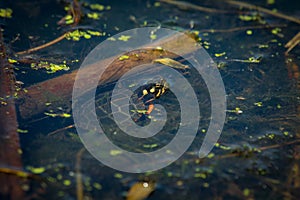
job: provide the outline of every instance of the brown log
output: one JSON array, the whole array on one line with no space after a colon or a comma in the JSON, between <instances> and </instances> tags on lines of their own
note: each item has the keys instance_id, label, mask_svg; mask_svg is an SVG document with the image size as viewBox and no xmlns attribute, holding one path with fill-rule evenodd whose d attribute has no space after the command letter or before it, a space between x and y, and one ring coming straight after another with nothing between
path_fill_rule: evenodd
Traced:
<instances>
[{"instance_id":1,"label":"brown log","mask_svg":"<svg viewBox=\"0 0 300 200\"><path fill-rule=\"evenodd\" d=\"M22 165L20 153L21 151L19 141L19 136L17 132L17 121L14 98L15 90L15 81L12 66L8 63L2 38L2 34L0 31L0 166L15 169L22 169ZM0 173L0 199L7 199L18 200L23 198L24 193L21 187L21 182L20 178L15 175Z\"/></svg>"},{"instance_id":2,"label":"brown log","mask_svg":"<svg viewBox=\"0 0 300 200\"><path fill-rule=\"evenodd\" d=\"M33 85L27 88L26 88L28 92L22 96L22 102L19 106L19 112L22 118L27 119L33 116L41 113L48 109L52 109L59 106L70 107L73 87L75 81L77 70L70 73ZM125 54L129 55L129 59L121 60L117 59L106 69L105 74L99 82L99 84L103 84L112 82L118 80L124 73L138 65L149 63L158 58L165 57L174 58L179 56L173 53L159 49L151 48L153 49L142 49L142 46L140 50L133 51ZM185 55L196 50L196 40L190 35L187 40L186 35L173 35L160 41L157 44L164 49L171 49L175 51L180 55ZM106 67L111 59L109 58L97 62L86 67L84 73L91 77L86 79L80 89L82 91L89 91L92 87L88 80L99 75L94 73L96 67ZM46 106L46 103L51 103L51 106Z\"/></svg>"}]
</instances>

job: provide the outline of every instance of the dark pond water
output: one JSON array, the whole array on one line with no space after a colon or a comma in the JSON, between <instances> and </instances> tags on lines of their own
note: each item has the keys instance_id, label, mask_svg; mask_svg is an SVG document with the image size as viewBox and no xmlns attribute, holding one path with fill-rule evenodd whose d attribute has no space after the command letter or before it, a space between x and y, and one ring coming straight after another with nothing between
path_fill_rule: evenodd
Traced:
<instances>
[{"instance_id":1,"label":"dark pond water","mask_svg":"<svg viewBox=\"0 0 300 200\"><path fill-rule=\"evenodd\" d=\"M175 5L156 1L129 0L125 1L81 1L83 17L77 26L63 26L56 23L68 13L63 9L71 2L43 0L41 1L22 1L0 2L0 8L11 8L13 12L12 18L0 18L7 46L12 59L30 58L32 62L43 61L58 64L66 64L70 67L69 71L60 71L52 73L45 69L32 69L32 64L18 62L15 66L16 79L24 83L23 88L57 77L79 68L86 55L96 46L109 37L126 30L147 26L168 28L179 31L196 31L200 43L216 63L223 80L227 96L226 122L217 144L207 157L200 159L197 154L210 122L211 102L207 88L203 80L198 78L193 70L177 70L198 89L197 97L201 114L197 135L189 149L177 161L166 167L154 172L136 174L121 172L106 166L97 160L87 151L81 152L84 147L74 127L72 117L62 117L63 113L72 114L71 109L65 106L52 108L28 119L23 119L19 116L19 128L27 132L20 133L24 170L36 174L43 180L29 180L27 194L28 198L41 199L78 199L78 160L81 161L80 168L84 199L124 199L129 188L138 181L149 180L156 182L156 189L147 199L300 199L300 161L299 154L300 148L299 117L300 113L299 102L299 45L286 56L285 44L296 35L300 28L299 24L254 10L244 9L219 1L188 1L193 4L232 12L226 13L215 13L199 11L194 8L183 9ZM114 139L116 144L123 148L129 148L134 151L153 151L166 144L175 137L180 121L179 106L175 95L169 91L155 102L167 106L169 120L163 130L158 136L147 141L146 146L143 140L136 140L125 135L116 135L118 128L109 114L109 102L113 84L109 84L97 89L96 102L98 118L105 128L110 139ZM90 30L101 32L102 36L81 37L79 41L65 40L38 51L16 57L16 53L45 43L58 37L67 31L77 29L84 31ZM267 4L273 1L248 1L269 9L275 9L285 14L300 19L300 3L296 0L292 1L276 0L274 4ZM91 9L90 4L104 4L104 10L100 11ZM294 66L286 64L288 59L293 59ZM59 114L53 117L46 113Z\"/></svg>"}]
</instances>

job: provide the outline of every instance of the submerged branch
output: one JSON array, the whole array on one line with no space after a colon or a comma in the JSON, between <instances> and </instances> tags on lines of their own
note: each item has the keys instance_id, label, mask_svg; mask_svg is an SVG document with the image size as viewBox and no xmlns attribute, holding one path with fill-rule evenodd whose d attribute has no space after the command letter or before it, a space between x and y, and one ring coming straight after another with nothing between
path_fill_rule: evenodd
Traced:
<instances>
[{"instance_id":1,"label":"submerged branch","mask_svg":"<svg viewBox=\"0 0 300 200\"><path fill-rule=\"evenodd\" d=\"M237 27L225 29L203 29L198 31L201 33L205 32L212 33L229 33L237 31L241 31L251 29L268 29L280 27L286 27L286 25L278 24L279 25L274 24L276 25L267 25L251 26L247 26Z\"/></svg>"},{"instance_id":2,"label":"submerged branch","mask_svg":"<svg viewBox=\"0 0 300 200\"><path fill-rule=\"evenodd\" d=\"M229 13L229 11L220 10L211 8L204 7L190 3L183 1L167 0L158 0L161 2L174 5L180 8L181 9L188 10L186 9L196 10L204 12L213 13Z\"/></svg>"},{"instance_id":3,"label":"submerged branch","mask_svg":"<svg viewBox=\"0 0 300 200\"><path fill-rule=\"evenodd\" d=\"M4 164L7 166L14 168L22 169L23 165L21 159L21 149L19 140L19 136L17 132L17 127L18 127L16 111L14 97L16 90L15 85L16 83L13 68L8 62L6 54L6 50L4 44L2 36L2 32L0 30L0 117L0 164ZM0 198L3 197L6 199L18 200L24 198L24 192L21 187L21 181L18 177L12 176L5 174L0 174Z\"/></svg>"},{"instance_id":4,"label":"submerged branch","mask_svg":"<svg viewBox=\"0 0 300 200\"><path fill-rule=\"evenodd\" d=\"M76 164L75 168L76 172L76 188L77 200L83 200L84 195L83 194L83 186L82 182L81 165L81 159L83 152L84 154L85 148L81 148L83 149L80 149L76 156Z\"/></svg>"},{"instance_id":5,"label":"submerged branch","mask_svg":"<svg viewBox=\"0 0 300 200\"><path fill-rule=\"evenodd\" d=\"M32 48L24 51L18 52L15 54L20 55L27 54L43 49L52 45L61 41L66 38L66 36L70 33L68 32L55 39L49 42L44 44L37 47Z\"/></svg>"},{"instance_id":6,"label":"submerged branch","mask_svg":"<svg viewBox=\"0 0 300 200\"><path fill-rule=\"evenodd\" d=\"M297 35L294 36L285 46L285 48L288 48L285 53L285 55L289 55L288 54L294 47L300 43L300 32L298 32Z\"/></svg>"},{"instance_id":7,"label":"submerged branch","mask_svg":"<svg viewBox=\"0 0 300 200\"><path fill-rule=\"evenodd\" d=\"M275 12L271 10L261 7L251 4L243 2L240 2L232 0L226 0L225 2L229 3L230 4L246 8L260 11L261 12L274 16L279 18L294 22L300 24L300 19L290 16L277 12Z\"/></svg>"}]
</instances>

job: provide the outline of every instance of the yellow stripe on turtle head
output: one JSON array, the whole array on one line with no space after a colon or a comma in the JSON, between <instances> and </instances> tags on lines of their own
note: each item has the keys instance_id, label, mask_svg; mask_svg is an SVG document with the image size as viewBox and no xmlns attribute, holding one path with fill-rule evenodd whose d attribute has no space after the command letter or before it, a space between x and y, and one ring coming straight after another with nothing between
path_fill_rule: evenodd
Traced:
<instances>
[{"instance_id":1,"label":"yellow stripe on turtle head","mask_svg":"<svg viewBox=\"0 0 300 200\"><path fill-rule=\"evenodd\" d=\"M150 90L151 93L154 93L155 91L155 87L152 87Z\"/></svg>"},{"instance_id":2,"label":"yellow stripe on turtle head","mask_svg":"<svg viewBox=\"0 0 300 200\"><path fill-rule=\"evenodd\" d=\"M159 97L162 91L160 90L158 90L158 94L157 92L156 97Z\"/></svg>"},{"instance_id":3,"label":"yellow stripe on turtle head","mask_svg":"<svg viewBox=\"0 0 300 200\"><path fill-rule=\"evenodd\" d=\"M143 95L147 95L148 93L148 92L145 88L143 91Z\"/></svg>"}]
</instances>

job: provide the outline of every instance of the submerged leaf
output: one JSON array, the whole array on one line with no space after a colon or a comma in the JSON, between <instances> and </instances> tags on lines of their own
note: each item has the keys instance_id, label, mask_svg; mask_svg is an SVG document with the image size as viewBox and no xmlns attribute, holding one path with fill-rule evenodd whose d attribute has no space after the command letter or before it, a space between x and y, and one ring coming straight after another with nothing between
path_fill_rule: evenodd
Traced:
<instances>
[{"instance_id":1,"label":"submerged leaf","mask_svg":"<svg viewBox=\"0 0 300 200\"><path fill-rule=\"evenodd\" d=\"M181 63L175 60L168 58L162 58L160 59L155 59L153 62L162 64L173 68L180 69L187 69L190 67L186 65L184 65Z\"/></svg>"},{"instance_id":2,"label":"submerged leaf","mask_svg":"<svg viewBox=\"0 0 300 200\"><path fill-rule=\"evenodd\" d=\"M131 187L127 195L127 196L126 200L141 200L145 199L154 191L155 187L155 183L149 182L137 182Z\"/></svg>"},{"instance_id":3,"label":"submerged leaf","mask_svg":"<svg viewBox=\"0 0 300 200\"><path fill-rule=\"evenodd\" d=\"M118 40L123 41L128 41L131 37L132 36L121 35L118 39Z\"/></svg>"}]
</instances>

